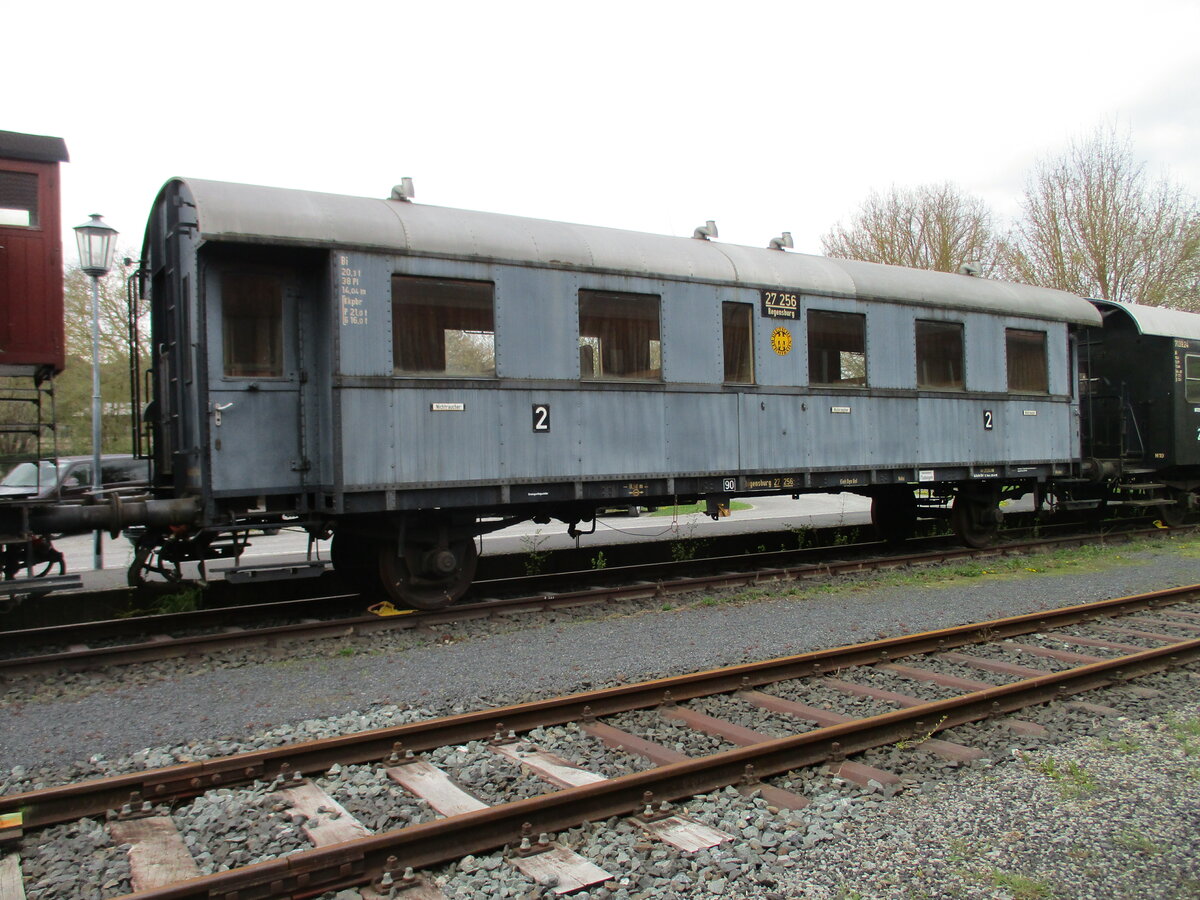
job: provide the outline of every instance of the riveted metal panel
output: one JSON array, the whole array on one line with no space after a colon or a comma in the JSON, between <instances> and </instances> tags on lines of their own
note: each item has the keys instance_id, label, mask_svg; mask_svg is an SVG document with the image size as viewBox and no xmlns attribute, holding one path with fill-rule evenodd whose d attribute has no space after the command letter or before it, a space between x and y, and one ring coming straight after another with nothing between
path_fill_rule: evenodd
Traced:
<instances>
[{"instance_id":1,"label":"riveted metal panel","mask_svg":"<svg viewBox=\"0 0 1200 900\"><path fill-rule=\"evenodd\" d=\"M497 474L502 479L550 480L579 477L580 473L580 414L579 391L512 389L494 392L498 407L500 468ZM480 441L494 441L493 435L479 435ZM534 406L546 411L535 413Z\"/></svg>"},{"instance_id":2,"label":"riveted metal panel","mask_svg":"<svg viewBox=\"0 0 1200 900\"><path fill-rule=\"evenodd\" d=\"M664 397L666 428L666 470L674 474L735 472L739 466L738 394L732 393L680 394L672 393Z\"/></svg>"},{"instance_id":3,"label":"riveted metal panel","mask_svg":"<svg viewBox=\"0 0 1200 900\"><path fill-rule=\"evenodd\" d=\"M1056 460L1075 458L1078 454L1072 435L1073 414L1068 404L1043 400L1012 400L1001 406L996 431L1003 439L1002 457L1013 462Z\"/></svg>"},{"instance_id":4,"label":"riveted metal panel","mask_svg":"<svg viewBox=\"0 0 1200 900\"><path fill-rule=\"evenodd\" d=\"M824 394L817 394L808 398L807 438L808 448L806 463L811 468L869 468L876 459L877 434L880 425L878 408L864 395L847 396Z\"/></svg>"},{"instance_id":5,"label":"riveted metal panel","mask_svg":"<svg viewBox=\"0 0 1200 900\"><path fill-rule=\"evenodd\" d=\"M496 481L500 452L497 441L499 413L495 391L464 388L351 389L341 391L343 442L342 463L345 488L372 486L434 484L462 481Z\"/></svg>"},{"instance_id":6,"label":"riveted metal panel","mask_svg":"<svg viewBox=\"0 0 1200 900\"><path fill-rule=\"evenodd\" d=\"M584 477L660 472L665 455L664 396L661 392L644 392L633 390L616 390L610 391L588 390L579 393L580 447L581 470Z\"/></svg>"},{"instance_id":7,"label":"riveted metal panel","mask_svg":"<svg viewBox=\"0 0 1200 900\"><path fill-rule=\"evenodd\" d=\"M720 291L714 286L666 282L662 284L662 343L664 379L672 382L720 384L723 378L721 299L732 299L733 291Z\"/></svg>"},{"instance_id":8,"label":"riveted metal panel","mask_svg":"<svg viewBox=\"0 0 1200 900\"><path fill-rule=\"evenodd\" d=\"M300 396L295 384L283 390L230 390L227 384L214 383L209 393L213 422L208 446L211 462L211 489L216 492L267 493L298 489L302 482L303 461L300 451ZM220 426L215 425L216 412L220 408Z\"/></svg>"},{"instance_id":9,"label":"riveted metal panel","mask_svg":"<svg viewBox=\"0 0 1200 900\"><path fill-rule=\"evenodd\" d=\"M914 400L907 398L885 397L871 397L867 406L873 417L870 425L872 450L871 463L878 468L897 466L903 467L912 466L920 457L921 423L914 413Z\"/></svg>"},{"instance_id":10,"label":"riveted metal panel","mask_svg":"<svg viewBox=\"0 0 1200 900\"><path fill-rule=\"evenodd\" d=\"M916 419L920 436L918 464L966 463L977 459L974 448L981 423L975 421L974 402L956 398L924 396L916 400Z\"/></svg>"},{"instance_id":11,"label":"riveted metal panel","mask_svg":"<svg viewBox=\"0 0 1200 900\"><path fill-rule=\"evenodd\" d=\"M911 307L878 303L867 305L867 352L868 384L871 389L900 388L914 387L916 370L914 341L912 337L916 310Z\"/></svg>"},{"instance_id":12,"label":"riveted metal panel","mask_svg":"<svg viewBox=\"0 0 1200 900\"><path fill-rule=\"evenodd\" d=\"M496 333L497 375L506 378L529 379L579 379L578 332L578 274L573 272L509 267L493 267L496 286Z\"/></svg>"},{"instance_id":13,"label":"riveted metal panel","mask_svg":"<svg viewBox=\"0 0 1200 900\"><path fill-rule=\"evenodd\" d=\"M775 319L760 315L757 292L753 292L755 308L754 325L755 378L757 384L768 386L787 386L802 385L807 382L807 346L803 321L799 319Z\"/></svg>"},{"instance_id":14,"label":"riveted metal panel","mask_svg":"<svg viewBox=\"0 0 1200 900\"><path fill-rule=\"evenodd\" d=\"M334 254L334 262L331 273L331 294L337 325L337 371L345 376L391 374L393 369L391 290L392 265L389 257L357 252L339 252Z\"/></svg>"},{"instance_id":15,"label":"riveted metal panel","mask_svg":"<svg viewBox=\"0 0 1200 900\"><path fill-rule=\"evenodd\" d=\"M806 465L807 457L805 430L809 425L810 398L794 395L758 393L744 396L742 400L742 444L741 449L743 468L748 471L771 470L798 470Z\"/></svg>"}]
</instances>

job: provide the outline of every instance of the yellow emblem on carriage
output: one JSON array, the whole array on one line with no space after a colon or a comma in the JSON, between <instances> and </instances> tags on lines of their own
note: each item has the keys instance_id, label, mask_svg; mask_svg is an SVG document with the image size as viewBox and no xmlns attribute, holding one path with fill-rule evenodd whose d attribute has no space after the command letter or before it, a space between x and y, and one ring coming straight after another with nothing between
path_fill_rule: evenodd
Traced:
<instances>
[{"instance_id":1,"label":"yellow emblem on carriage","mask_svg":"<svg viewBox=\"0 0 1200 900\"><path fill-rule=\"evenodd\" d=\"M789 330L783 327L778 327L772 332L771 339L771 346L775 353L782 356L787 354L791 351L793 342L792 336Z\"/></svg>"}]
</instances>

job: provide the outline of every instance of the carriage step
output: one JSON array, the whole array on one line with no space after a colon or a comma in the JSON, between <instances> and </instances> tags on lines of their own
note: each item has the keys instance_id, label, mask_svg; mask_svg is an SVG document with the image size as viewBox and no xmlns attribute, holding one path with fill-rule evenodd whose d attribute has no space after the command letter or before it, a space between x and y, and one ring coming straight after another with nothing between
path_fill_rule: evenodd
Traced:
<instances>
[{"instance_id":1,"label":"carriage step","mask_svg":"<svg viewBox=\"0 0 1200 900\"><path fill-rule=\"evenodd\" d=\"M1127 491L1140 492L1164 489L1168 485L1161 483L1131 483L1127 484L1121 484L1117 485L1117 489L1121 491Z\"/></svg>"},{"instance_id":2,"label":"carriage step","mask_svg":"<svg viewBox=\"0 0 1200 900\"><path fill-rule=\"evenodd\" d=\"M55 576L26 577L0 581L0 596L12 597L18 595L26 595L35 596L47 594L56 590L69 590L80 589L82 585L81 576L77 574Z\"/></svg>"},{"instance_id":3,"label":"carriage step","mask_svg":"<svg viewBox=\"0 0 1200 900\"><path fill-rule=\"evenodd\" d=\"M1101 500L1097 499L1088 499L1086 500L1067 500L1061 501L1058 505L1060 509L1071 511L1088 510L1094 510L1100 507Z\"/></svg>"},{"instance_id":4,"label":"carriage step","mask_svg":"<svg viewBox=\"0 0 1200 900\"><path fill-rule=\"evenodd\" d=\"M289 563L227 569L222 572L226 581L235 584L318 577L326 571L329 565L328 561L312 561L301 563Z\"/></svg>"}]
</instances>

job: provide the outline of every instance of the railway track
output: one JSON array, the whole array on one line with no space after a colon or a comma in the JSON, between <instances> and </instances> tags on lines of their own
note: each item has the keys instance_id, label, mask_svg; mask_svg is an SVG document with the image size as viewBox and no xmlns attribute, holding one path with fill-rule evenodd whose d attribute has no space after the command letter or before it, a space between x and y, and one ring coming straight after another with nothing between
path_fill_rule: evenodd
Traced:
<instances>
[{"instance_id":1,"label":"railway track","mask_svg":"<svg viewBox=\"0 0 1200 900\"><path fill-rule=\"evenodd\" d=\"M8 817L9 859L36 851L39 831L90 817L105 817L112 872L114 889L129 880L141 899L307 897L353 888L363 897L439 897L432 867L507 846L505 860L541 889L560 893L594 884L620 884L630 861L586 858L598 843L581 839L587 830L634 829L647 855L698 853L746 840L674 805L708 792L735 787L783 815L809 804L796 772L817 765L840 779L886 790L903 784L895 748L965 765L986 755L971 744L968 723L990 723L1015 735L1036 736L1068 705L1100 717L1116 711L1080 694L1115 685L1148 698L1153 692L1133 683L1143 675L1200 660L1200 584L600 690L1 797L0 814ZM203 871L175 823L193 821L197 805L235 804L254 806L294 843L274 859L237 861L226 871ZM382 786L372 796L403 811L375 810L380 829L367 825L361 792L338 796L339 776L352 768ZM517 799L489 795L497 782L518 782Z\"/></svg>"},{"instance_id":2,"label":"railway track","mask_svg":"<svg viewBox=\"0 0 1200 900\"><path fill-rule=\"evenodd\" d=\"M776 581L800 580L912 566L929 566L951 561L1028 553L1091 542L1096 535L1073 535L1015 542L981 550L958 546L922 552L871 554L872 545L841 547L852 559L788 565L786 554L774 553L702 561L707 573L697 576L684 574L692 561L608 570L603 575L617 582L597 587L557 589L564 579L594 578L597 573L570 573L550 579L530 578L529 582L550 581L549 586L530 594L460 603L446 610L380 616L321 614L323 610L362 603L357 594L339 594L288 601L0 632L0 647L13 648L7 656L0 656L0 679L57 671L80 671L103 666L121 666L192 655L199 656L238 648L371 634L379 631L429 629L446 623L618 601L665 597L686 592ZM1161 529L1143 529L1106 535L1104 541L1123 541L1166 534ZM512 593L519 580L509 579L489 585Z\"/></svg>"}]
</instances>

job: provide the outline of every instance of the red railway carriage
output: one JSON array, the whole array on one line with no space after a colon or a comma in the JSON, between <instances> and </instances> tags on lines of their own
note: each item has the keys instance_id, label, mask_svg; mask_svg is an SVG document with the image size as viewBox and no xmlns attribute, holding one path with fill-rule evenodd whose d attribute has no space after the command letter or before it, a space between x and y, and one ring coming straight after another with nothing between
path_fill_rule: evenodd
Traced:
<instances>
[{"instance_id":1,"label":"red railway carriage","mask_svg":"<svg viewBox=\"0 0 1200 900\"><path fill-rule=\"evenodd\" d=\"M0 131L0 375L45 375L59 372L64 366L64 319L59 164L69 159L63 139L59 138Z\"/></svg>"}]
</instances>

